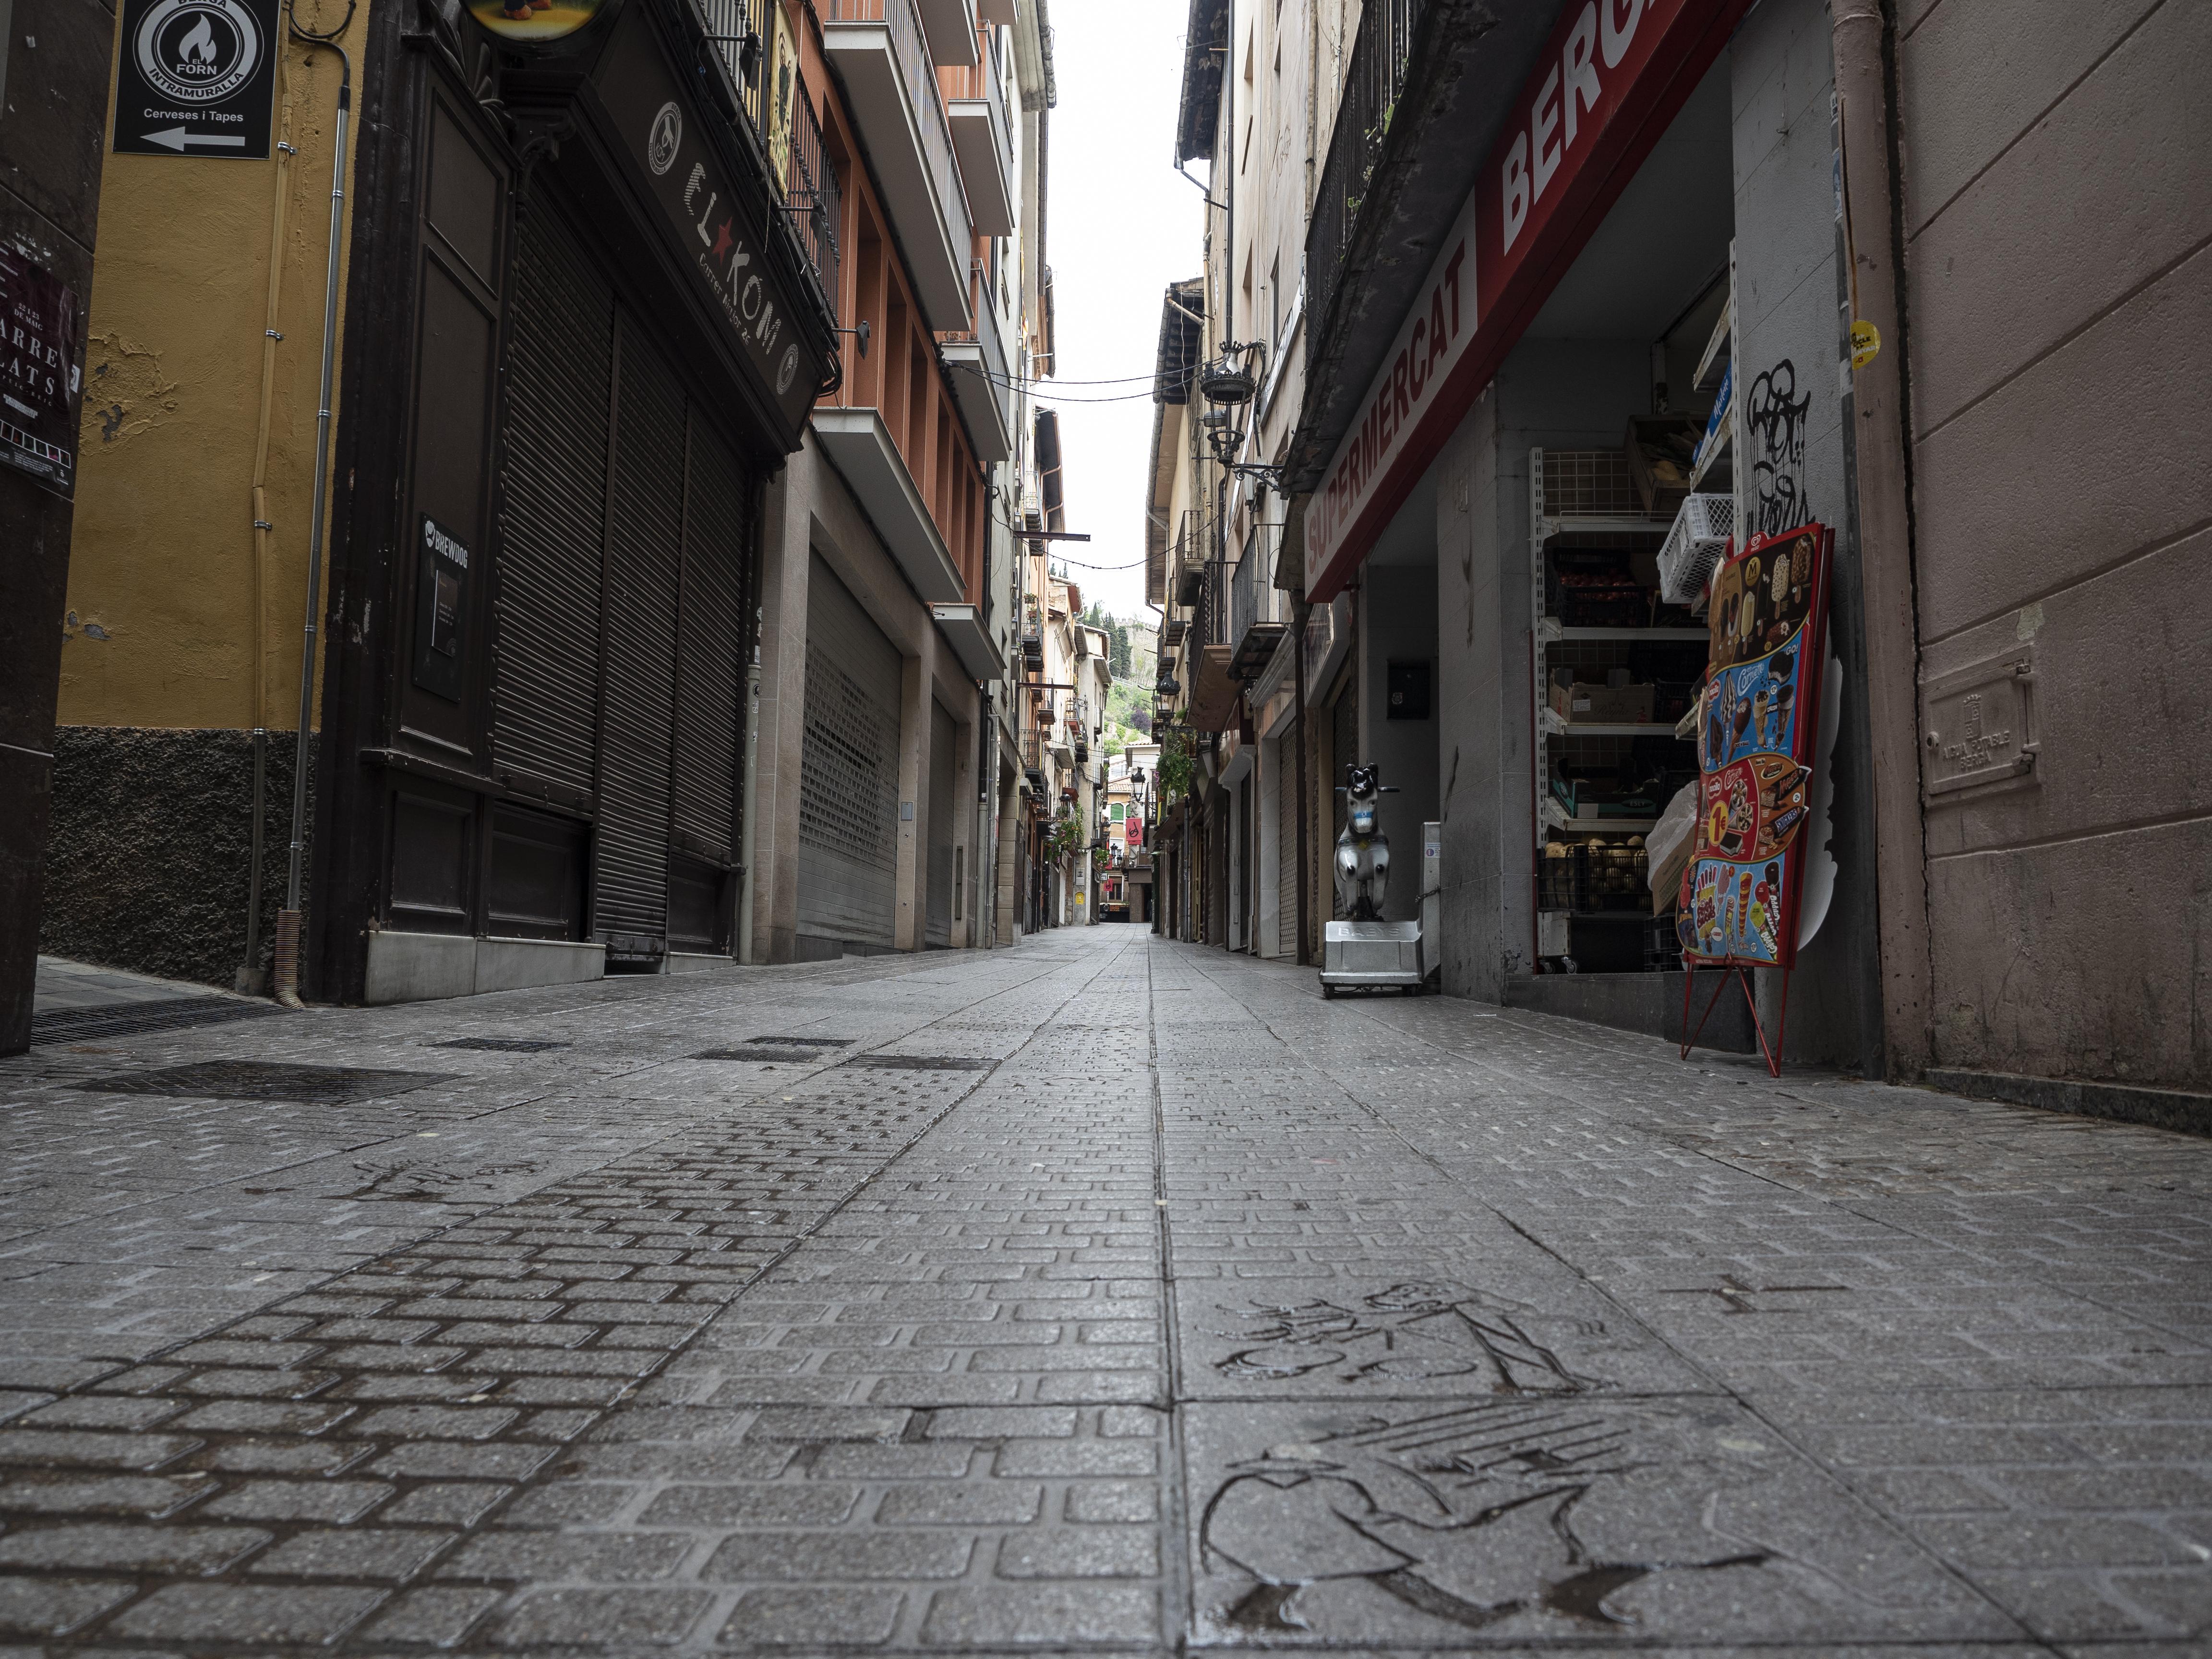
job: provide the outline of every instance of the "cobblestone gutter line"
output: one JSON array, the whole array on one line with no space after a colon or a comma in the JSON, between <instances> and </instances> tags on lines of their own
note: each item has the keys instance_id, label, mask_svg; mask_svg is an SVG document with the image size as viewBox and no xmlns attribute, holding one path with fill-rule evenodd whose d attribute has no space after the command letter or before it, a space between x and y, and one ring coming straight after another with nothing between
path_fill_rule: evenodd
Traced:
<instances>
[{"instance_id":1,"label":"cobblestone gutter line","mask_svg":"<svg viewBox=\"0 0 2212 1659\"><path fill-rule=\"evenodd\" d=\"M750 1284L823 1227L988 1074L826 1071L793 1084L793 1093L568 1178L287 1299L221 1332L24 1411L0 1437L0 1630L125 1646L182 1644L192 1652L322 1645L351 1632L377 1648L450 1644L519 1583L560 1582L583 1571L578 1551L536 1529L568 1518L545 1486L557 1459L620 1409L607 1432L615 1444L639 1439L655 1419L640 1391ZM575 1596L556 1589L503 1632L507 1642L666 1639L661 1623L595 1625ZM1073 995L1100 966L1093 960L1047 975L1020 995L1032 1012ZM768 1409L751 1413L756 1440L790 1442L803 1424ZM618 1583L644 1571L653 1548L607 1554L599 1575ZM436 1563L440 1583L392 1595Z\"/></svg>"}]
</instances>

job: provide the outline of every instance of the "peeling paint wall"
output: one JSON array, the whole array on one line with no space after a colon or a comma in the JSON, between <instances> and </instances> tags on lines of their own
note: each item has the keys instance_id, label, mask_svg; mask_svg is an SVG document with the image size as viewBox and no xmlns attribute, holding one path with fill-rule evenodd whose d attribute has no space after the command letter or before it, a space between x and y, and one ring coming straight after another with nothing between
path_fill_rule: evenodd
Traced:
<instances>
[{"instance_id":1,"label":"peeling paint wall","mask_svg":"<svg viewBox=\"0 0 2212 1659\"><path fill-rule=\"evenodd\" d=\"M327 51L307 54L292 43L279 79L279 130L299 151L283 167L284 231L276 253L282 280L269 404L267 570L258 575L252 491L262 390L272 226L282 154L268 161L106 154L99 219L100 256L92 287L76 526L67 604L75 617L63 644L58 721L62 726L244 729L295 726L314 452L337 62ZM346 42L358 62L368 18L364 6ZM256 652L265 679L257 709Z\"/></svg>"}]
</instances>

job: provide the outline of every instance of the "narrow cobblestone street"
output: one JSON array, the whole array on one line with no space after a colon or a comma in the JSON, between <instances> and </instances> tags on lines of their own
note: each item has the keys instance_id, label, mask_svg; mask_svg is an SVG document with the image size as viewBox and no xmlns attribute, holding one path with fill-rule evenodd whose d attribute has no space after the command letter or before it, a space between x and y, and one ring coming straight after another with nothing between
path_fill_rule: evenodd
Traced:
<instances>
[{"instance_id":1,"label":"narrow cobblestone street","mask_svg":"<svg viewBox=\"0 0 2212 1659\"><path fill-rule=\"evenodd\" d=\"M1451 1000L1322 1002L1311 974L1105 927L1055 932L1012 950L649 979L78 1041L0 1064L6 1112L0 1624L21 1653L943 1650L1156 1653L1187 1646L1312 1646L1364 1652L1594 1646L2145 1656L2198 1652L2212 1607L2212 1362L2206 1314L2212 1147L2189 1138L1708 1058L1686 1065L1649 1040Z\"/></svg>"}]
</instances>

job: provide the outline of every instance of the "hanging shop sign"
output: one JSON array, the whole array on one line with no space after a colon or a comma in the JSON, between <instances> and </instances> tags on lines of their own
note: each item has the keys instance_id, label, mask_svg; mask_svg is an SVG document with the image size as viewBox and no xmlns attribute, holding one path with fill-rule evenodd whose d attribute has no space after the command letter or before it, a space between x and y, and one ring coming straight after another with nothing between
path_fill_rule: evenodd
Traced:
<instances>
[{"instance_id":1,"label":"hanging shop sign","mask_svg":"<svg viewBox=\"0 0 2212 1659\"><path fill-rule=\"evenodd\" d=\"M1723 47L1752 0L1572 0L1564 10L1364 398L1326 470L1306 516L1308 598L1330 599L1344 586Z\"/></svg>"},{"instance_id":2,"label":"hanging shop sign","mask_svg":"<svg viewBox=\"0 0 2212 1659\"><path fill-rule=\"evenodd\" d=\"M76 397L80 389L79 337L80 305L75 291L17 250L0 246L0 463L27 473L45 487L68 498L74 492Z\"/></svg>"},{"instance_id":3,"label":"hanging shop sign","mask_svg":"<svg viewBox=\"0 0 2212 1659\"><path fill-rule=\"evenodd\" d=\"M725 332L793 434L801 428L823 381L825 365L810 342L761 232L774 213L757 186L740 192L707 129L709 115L687 97L664 56L642 6L622 19L592 78L604 110L685 264L704 288Z\"/></svg>"},{"instance_id":4,"label":"hanging shop sign","mask_svg":"<svg viewBox=\"0 0 2212 1659\"><path fill-rule=\"evenodd\" d=\"M264 161L270 153L275 70L284 38L278 0L125 0L111 143L116 153Z\"/></svg>"},{"instance_id":5,"label":"hanging shop sign","mask_svg":"<svg viewBox=\"0 0 2212 1659\"><path fill-rule=\"evenodd\" d=\"M1681 878L1676 931L1685 956L1697 966L1791 968L1797 951L1825 676L1827 576L1832 532L1814 523L1776 536L1760 537L1719 568L1710 598L1710 665L1698 709L1699 811L1692 858Z\"/></svg>"},{"instance_id":6,"label":"hanging shop sign","mask_svg":"<svg viewBox=\"0 0 2212 1659\"><path fill-rule=\"evenodd\" d=\"M566 39L592 23L606 8L605 0L468 0L467 9L478 24L490 33L507 42L526 46Z\"/></svg>"}]
</instances>

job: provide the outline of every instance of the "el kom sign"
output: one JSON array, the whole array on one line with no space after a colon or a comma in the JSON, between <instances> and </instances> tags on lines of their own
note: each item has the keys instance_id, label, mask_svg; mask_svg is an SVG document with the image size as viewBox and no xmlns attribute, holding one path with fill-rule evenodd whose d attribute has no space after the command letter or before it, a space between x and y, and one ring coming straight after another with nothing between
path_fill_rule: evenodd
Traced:
<instances>
[{"instance_id":1,"label":"el kom sign","mask_svg":"<svg viewBox=\"0 0 2212 1659\"><path fill-rule=\"evenodd\" d=\"M1328 601L1340 592L1649 152L1723 48L1753 0L1568 0L1430 274L1306 511L1310 599Z\"/></svg>"}]
</instances>

